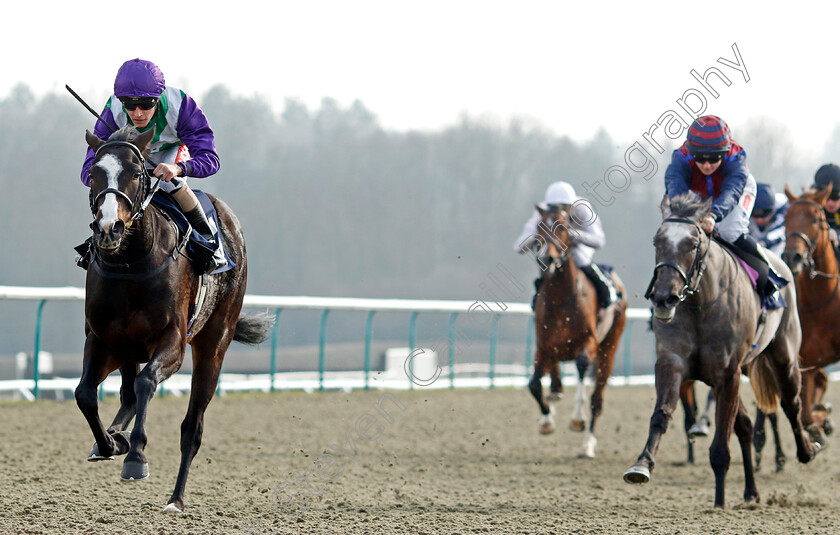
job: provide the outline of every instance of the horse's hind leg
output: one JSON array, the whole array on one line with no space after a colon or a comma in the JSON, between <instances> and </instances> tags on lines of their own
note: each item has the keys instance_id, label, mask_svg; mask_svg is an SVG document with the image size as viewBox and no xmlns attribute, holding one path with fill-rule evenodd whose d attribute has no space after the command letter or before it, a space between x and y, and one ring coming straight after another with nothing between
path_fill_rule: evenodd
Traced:
<instances>
[{"instance_id":1,"label":"horse's hind leg","mask_svg":"<svg viewBox=\"0 0 840 535\"><path fill-rule=\"evenodd\" d=\"M94 461L112 459L114 455L122 454L127 451L128 444L121 440L117 439L106 431L98 414L98 387L110 373L119 367L118 361L102 347L98 340L90 333L85 342L83 370L80 382L75 391L75 397L78 405L93 433L96 443L87 460Z\"/></svg>"},{"instance_id":2,"label":"horse's hind leg","mask_svg":"<svg viewBox=\"0 0 840 535\"><path fill-rule=\"evenodd\" d=\"M570 422L570 429L574 431L584 431L586 427L586 423L584 413L584 407L586 403L586 396L585 377L590 365L590 358L586 352L581 352L576 359L576 365L578 372L578 385L574 399L573 411Z\"/></svg>"},{"instance_id":3,"label":"horse's hind leg","mask_svg":"<svg viewBox=\"0 0 840 535\"><path fill-rule=\"evenodd\" d=\"M735 418L734 429L740 445L744 467L745 477L745 482L744 501L747 503L758 503L760 499L758 491L755 483L753 463L752 462L752 424L740 398L738 398L738 406Z\"/></svg>"},{"instance_id":4,"label":"horse's hind leg","mask_svg":"<svg viewBox=\"0 0 840 535\"><path fill-rule=\"evenodd\" d=\"M536 357L534 368L534 372L529 383L529 390L539 405L542 416L539 431L542 434L551 434L556 428L553 417L553 410L550 406L543 398L541 379L544 373L544 366L539 356Z\"/></svg>"},{"instance_id":5,"label":"horse's hind leg","mask_svg":"<svg viewBox=\"0 0 840 535\"><path fill-rule=\"evenodd\" d=\"M697 409L694 384L694 381L685 381L680 388L680 398L684 414L684 427L687 439L687 464L695 465L694 448L694 438L690 431L696 425L696 415Z\"/></svg>"},{"instance_id":6,"label":"horse's hind leg","mask_svg":"<svg viewBox=\"0 0 840 535\"><path fill-rule=\"evenodd\" d=\"M562 378L560 372L560 365L559 361L555 361L549 370L550 381L550 391L547 399L549 402L562 400L563 392Z\"/></svg>"},{"instance_id":7,"label":"horse's hind leg","mask_svg":"<svg viewBox=\"0 0 840 535\"><path fill-rule=\"evenodd\" d=\"M108 429L109 434L119 433L127 428L136 413L136 404L137 400L134 388L134 382L139 371L139 364L133 363L127 363L120 367L121 382L120 395L120 407L111 425Z\"/></svg>"},{"instance_id":8,"label":"horse's hind leg","mask_svg":"<svg viewBox=\"0 0 840 535\"><path fill-rule=\"evenodd\" d=\"M672 353L663 353L658 356L655 366L656 402L650 421L648 438L644 448L637 461L632 467L625 472L623 477L625 482L634 484L647 483L650 479L650 475L655 463L654 459L659 447L662 436L666 431L679 399L679 390L683 380L683 372L684 364L682 358Z\"/></svg>"},{"instance_id":9,"label":"horse's hind leg","mask_svg":"<svg viewBox=\"0 0 840 535\"><path fill-rule=\"evenodd\" d=\"M767 415L770 422L775 444L776 450L775 454L776 472L782 472L786 461L786 457L783 450L778 428L778 418L776 413L772 413Z\"/></svg>"},{"instance_id":10,"label":"horse's hind leg","mask_svg":"<svg viewBox=\"0 0 840 535\"><path fill-rule=\"evenodd\" d=\"M710 432L710 428L712 417L712 412L714 411L715 405L714 391L710 388L707 397L705 409L703 413L699 417L696 424L689 430L689 434L693 437L707 437Z\"/></svg>"},{"instance_id":11,"label":"horse's hind leg","mask_svg":"<svg viewBox=\"0 0 840 535\"><path fill-rule=\"evenodd\" d=\"M754 425L754 435L753 442L755 450L755 470L756 472L760 471L762 458L762 451L766 443L765 418L765 414L761 409L757 409L756 413L756 417Z\"/></svg>"},{"instance_id":12,"label":"horse's hind leg","mask_svg":"<svg viewBox=\"0 0 840 535\"><path fill-rule=\"evenodd\" d=\"M181 460L175 488L163 513L181 513L184 509L184 496L187 479L192 460L200 448L203 432L203 420L205 411L215 392L225 352L231 341L231 337L222 340L203 338L194 340L192 344L193 352L193 369L189 406L185 417L181 425ZM224 328L216 328L211 324L207 324L201 333L225 332Z\"/></svg>"}]
</instances>

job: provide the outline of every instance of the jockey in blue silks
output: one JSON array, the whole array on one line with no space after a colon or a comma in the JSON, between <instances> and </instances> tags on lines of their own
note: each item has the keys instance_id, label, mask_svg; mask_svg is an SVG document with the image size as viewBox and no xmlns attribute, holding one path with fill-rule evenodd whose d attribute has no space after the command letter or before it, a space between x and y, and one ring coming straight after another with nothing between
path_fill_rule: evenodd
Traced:
<instances>
[{"instance_id":1,"label":"jockey in blue silks","mask_svg":"<svg viewBox=\"0 0 840 535\"><path fill-rule=\"evenodd\" d=\"M149 149L148 162L155 166L151 174L161 179L160 189L170 194L180 207L192 227L207 240L210 248L196 247L193 252L198 256L194 261L199 272L208 273L226 264L224 255L215 240L215 230L206 216L195 194L187 184L187 177L204 178L216 173L221 165L216 151L214 134L203 112L191 97L179 89L166 85L163 73L153 62L133 58L123 64L116 75L113 92L100 116L112 127L120 128L130 125L136 127L141 133L155 127L155 136ZM95 155L92 149L88 148L80 178L86 186L90 186L90 171ZM112 132L109 126L97 120L93 134L106 141Z\"/></svg>"},{"instance_id":2,"label":"jockey in blue silks","mask_svg":"<svg viewBox=\"0 0 840 535\"><path fill-rule=\"evenodd\" d=\"M758 182L756 199L749 226L750 235L765 248L781 256L784 250L786 242L785 218L789 205L786 195L782 193L776 193L772 185Z\"/></svg>"},{"instance_id":3,"label":"jockey in blue silks","mask_svg":"<svg viewBox=\"0 0 840 535\"><path fill-rule=\"evenodd\" d=\"M695 120L689 127L686 140L682 146L673 152L672 160L665 172L666 193L671 198L692 190L702 198L712 198L711 215L699 225L710 235L715 228L722 240L736 247L745 261L759 273L757 288L764 308L778 308L786 305L776 290L788 283L772 270L762 250L748 232L749 218L754 206L757 190L756 182L748 169L745 150L733 140L728 125L717 116L709 115Z\"/></svg>"}]
</instances>

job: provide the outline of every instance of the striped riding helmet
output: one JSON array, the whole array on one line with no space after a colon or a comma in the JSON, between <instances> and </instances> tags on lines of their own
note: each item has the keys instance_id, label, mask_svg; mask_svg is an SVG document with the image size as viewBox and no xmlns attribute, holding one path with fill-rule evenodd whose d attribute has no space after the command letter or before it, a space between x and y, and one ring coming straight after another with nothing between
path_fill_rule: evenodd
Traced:
<instances>
[{"instance_id":1,"label":"striped riding helmet","mask_svg":"<svg viewBox=\"0 0 840 535\"><path fill-rule=\"evenodd\" d=\"M118 97L151 98L159 98L165 87L165 82L163 73L154 63L137 58L125 62L119 69L114 82L114 94Z\"/></svg>"},{"instance_id":2,"label":"striped riding helmet","mask_svg":"<svg viewBox=\"0 0 840 535\"><path fill-rule=\"evenodd\" d=\"M690 153L708 153L727 152L730 148L730 129L724 121L717 116L710 115L697 118L688 129L687 140L687 147Z\"/></svg>"}]
</instances>

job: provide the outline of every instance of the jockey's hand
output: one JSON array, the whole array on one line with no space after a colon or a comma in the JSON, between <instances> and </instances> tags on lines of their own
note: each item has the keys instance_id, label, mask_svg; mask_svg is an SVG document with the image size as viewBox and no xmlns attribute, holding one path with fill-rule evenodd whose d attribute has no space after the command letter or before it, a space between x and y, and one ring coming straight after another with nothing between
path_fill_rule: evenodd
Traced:
<instances>
[{"instance_id":1,"label":"jockey's hand","mask_svg":"<svg viewBox=\"0 0 840 535\"><path fill-rule=\"evenodd\" d=\"M181 168L177 164L159 163L153 171L153 175L158 178L166 182L170 182L173 178L179 176L181 172Z\"/></svg>"},{"instance_id":2,"label":"jockey's hand","mask_svg":"<svg viewBox=\"0 0 840 535\"><path fill-rule=\"evenodd\" d=\"M707 214L700 222L700 226L703 231L708 235L710 235L714 229L715 225L715 220L713 216Z\"/></svg>"}]
</instances>

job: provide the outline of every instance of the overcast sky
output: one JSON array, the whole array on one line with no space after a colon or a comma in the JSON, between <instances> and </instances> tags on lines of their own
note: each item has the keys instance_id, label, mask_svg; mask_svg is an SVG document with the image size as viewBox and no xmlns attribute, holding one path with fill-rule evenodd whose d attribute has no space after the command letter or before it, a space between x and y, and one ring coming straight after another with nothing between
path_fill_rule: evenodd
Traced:
<instances>
[{"instance_id":1,"label":"overcast sky","mask_svg":"<svg viewBox=\"0 0 840 535\"><path fill-rule=\"evenodd\" d=\"M840 118L838 111L838 7L796 7L796 11L768 8L766 3L683 2L679 8L668 2L603 2L373 1L226 2L189 0L169 3L140 4L101 2L72 3L13 2L4 7L0 46L3 52L0 95L5 96L17 82L26 82L38 95L69 85L100 107L112 87L114 75L123 61L136 57L152 60L162 68L168 82L198 97L215 84L223 84L240 96L263 95L278 111L287 97L296 97L314 107L327 95L346 105L358 98L376 114L382 126L400 129L429 129L455 123L463 112L497 121L524 116L559 134L585 141L603 126L622 144L638 140L665 111L680 109L676 102L689 89L703 90L690 71L704 72L715 65L731 80L730 87L712 77L719 98L709 98L707 113L718 114L734 127L754 116L765 114L787 125L803 152L819 152ZM734 43L738 47L746 74L717 62L720 57L735 63Z\"/></svg>"}]
</instances>

